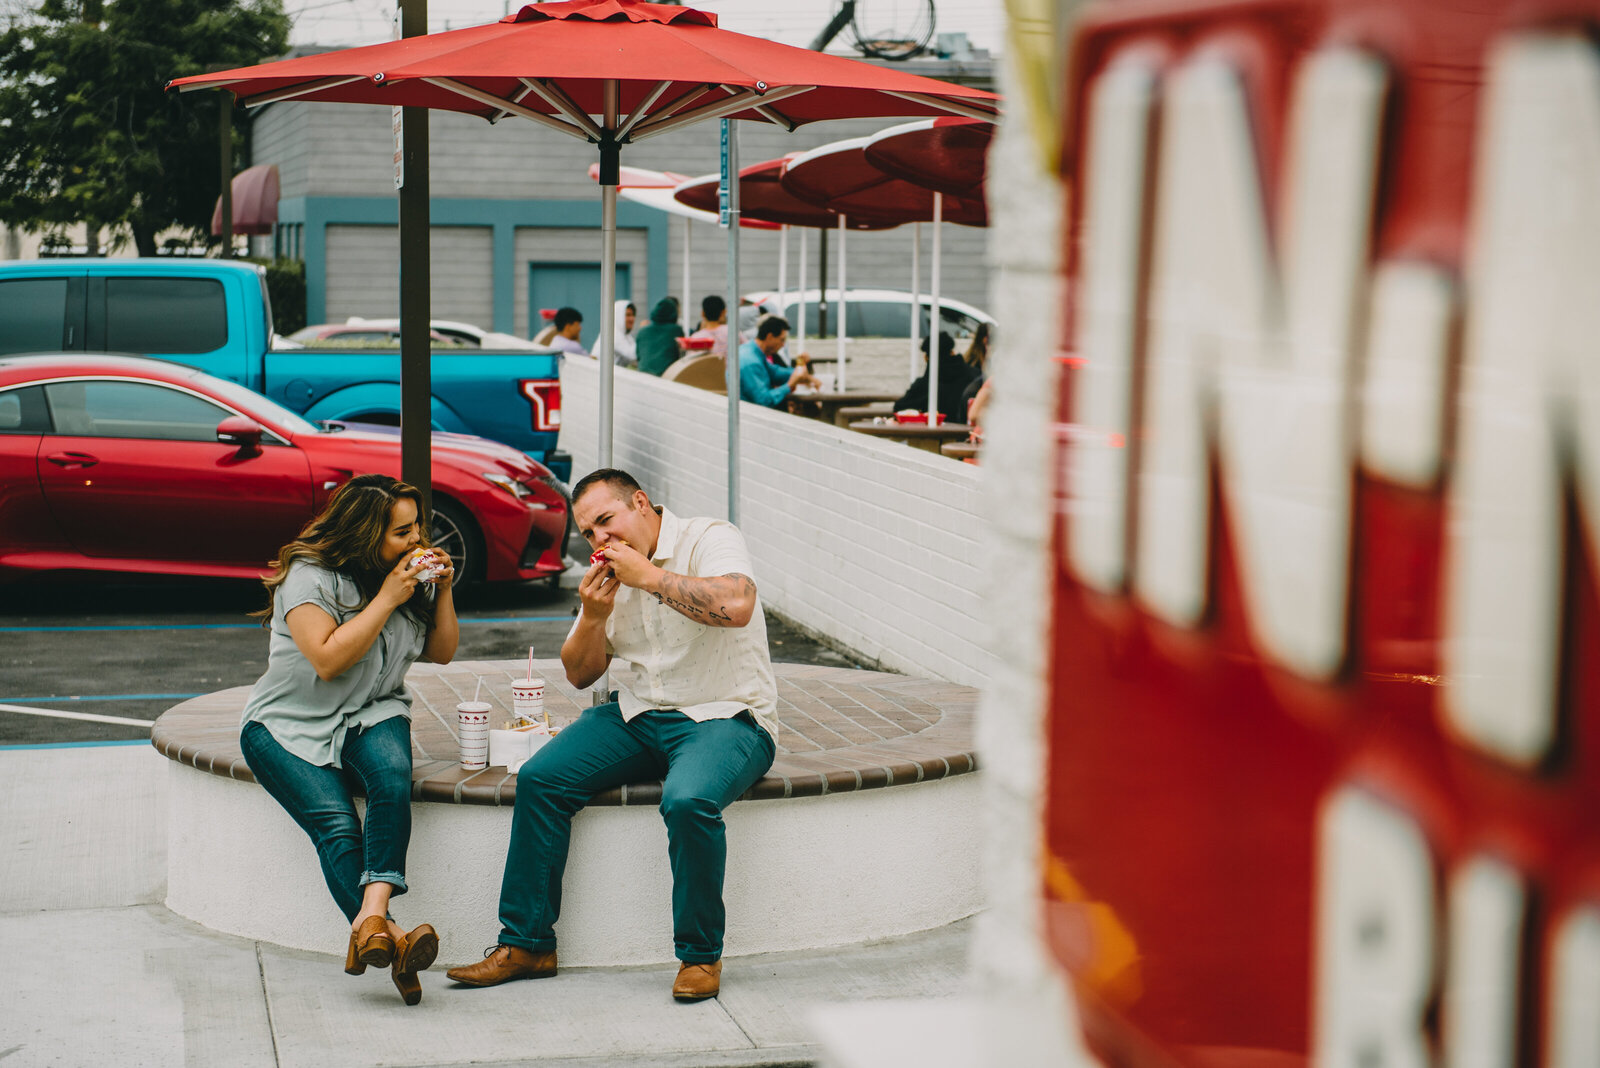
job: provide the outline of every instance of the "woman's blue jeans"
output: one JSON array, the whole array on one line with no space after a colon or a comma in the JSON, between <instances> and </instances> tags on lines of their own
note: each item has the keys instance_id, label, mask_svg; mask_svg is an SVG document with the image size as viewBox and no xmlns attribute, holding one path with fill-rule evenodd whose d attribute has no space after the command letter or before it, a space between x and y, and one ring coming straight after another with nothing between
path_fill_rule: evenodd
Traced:
<instances>
[{"instance_id":1,"label":"woman's blue jeans","mask_svg":"<svg viewBox=\"0 0 1600 1068\"><path fill-rule=\"evenodd\" d=\"M540 952L553 951L573 815L598 791L664 776L660 813L667 826L676 957L685 963L711 963L721 958L725 920L722 892L726 865L726 841L722 810L753 786L772 764L775 752L771 737L747 715L698 723L676 710L648 710L625 723L615 702L590 708L525 763L519 771L512 829L500 900L501 943Z\"/></svg>"},{"instance_id":2,"label":"woman's blue jeans","mask_svg":"<svg viewBox=\"0 0 1600 1068\"><path fill-rule=\"evenodd\" d=\"M240 732L244 757L259 784L286 810L313 841L329 889L337 905L351 922L360 911L364 886L372 882L390 883L395 897L406 892L404 869L411 828L412 753L409 719L398 715L365 729L347 732L341 754L342 769L313 765L283 748L263 724L251 720ZM356 813L353 798L358 791L368 799L365 829Z\"/></svg>"}]
</instances>

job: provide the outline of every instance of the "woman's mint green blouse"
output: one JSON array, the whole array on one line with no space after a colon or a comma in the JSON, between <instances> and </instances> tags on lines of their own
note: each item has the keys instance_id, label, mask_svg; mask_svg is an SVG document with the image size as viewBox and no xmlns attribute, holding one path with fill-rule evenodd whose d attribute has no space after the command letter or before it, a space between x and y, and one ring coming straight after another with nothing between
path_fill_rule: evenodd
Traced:
<instances>
[{"instance_id":1,"label":"woman's mint green blouse","mask_svg":"<svg viewBox=\"0 0 1600 1068\"><path fill-rule=\"evenodd\" d=\"M392 612L372 646L357 663L333 680L323 680L295 644L286 622L287 613L305 603L317 604L340 626L361 612L361 590L350 576L297 559L275 593L271 622L268 669L250 693L241 722L260 721L285 749L314 765L339 767L344 736L351 728L365 728L398 715L409 718L411 698L404 685L405 672L421 655L426 637L425 627L402 608ZM415 596L433 597L433 587L420 583Z\"/></svg>"}]
</instances>

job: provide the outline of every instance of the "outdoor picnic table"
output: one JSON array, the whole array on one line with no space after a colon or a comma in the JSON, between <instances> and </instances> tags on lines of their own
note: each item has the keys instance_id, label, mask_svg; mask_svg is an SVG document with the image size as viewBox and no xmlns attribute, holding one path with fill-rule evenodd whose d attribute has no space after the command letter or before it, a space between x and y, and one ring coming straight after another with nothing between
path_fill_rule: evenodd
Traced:
<instances>
[{"instance_id":1,"label":"outdoor picnic table","mask_svg":"<svg viewBox=\"0 0 1600 1068\"><path fill-rule=\"evenodd\" d=\"M925 423L900 423L890 417L881 422L876 420L880 417L856 420L848 424L849 429L873 436L902 441L915 447L939 454L943 443L966 440L972 428L969 424L947 422L940 425L930 426Z\"/></svg>"},{"instance_id":2,"label":"outdoor picnic table","mask_svg":"<svg viewBox=\"0 0 1600 1068\"><path fill-rule=\"evenodd\" d=\"M834 422L840 409L851 407L862 407L895 400L901 395L866 391L822 391L792 392L788 399L789 410L793 413L819 419L825 422Z\"/></svg>"},{"instance_id":3,"label":"outdoor picnic table","mask_svg":"<svg viewBox=\"0 0 1600 1068\"><path fill-rule=\"evenodd\" d=\"M878 416L891 415L893 411L893 403L898 397L882 402L874 403L857 406L846 406L836 409L834 413L834 421L837 426L846 427L851 423L863 419L868 419Z\"/></svg>"},{"instance_id":4,"label":"outdoor picnic table","mask_svg":"<svg viewBox=\"0 0 1600 1068\"><path fill-rule=\"evenodd\" d=\"M940 450L942 454L964 461L976 461L981 447L978 443L970 441L947 441L941 445Z\"/></svg>"}]
</instances>

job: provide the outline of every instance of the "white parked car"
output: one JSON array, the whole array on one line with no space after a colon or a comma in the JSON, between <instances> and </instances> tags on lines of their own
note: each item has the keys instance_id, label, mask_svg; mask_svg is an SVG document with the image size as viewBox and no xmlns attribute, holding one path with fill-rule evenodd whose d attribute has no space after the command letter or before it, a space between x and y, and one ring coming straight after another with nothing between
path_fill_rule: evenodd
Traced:
<instances>
[{"instance_id":1,"label":"white parked car","mask_svg":"<svg viewBox=\"0 0 1600 1068\"><path fill-rule=\"evenodd\" d=\"M471 347L490 349L505 349L550 352L555 350L509 334L486 330L470 323L433 319L430 324L433 331L449 339ZM360 325L383 329L399 329L399 318L380 319L351 316L346 321L347 325Z\"/></svg>"},{"instance_id":2,"label":"white parked car","mask_svg":"<svg viewBox=\"0 0 1600 1068\"><path fill-rule=\"evenodd\" d=\"M903 290L851 288L845 292L848 299L847 337L910 337L911 292ZM981 323L995 324L993 318L978 308L960 301L940 296L942 329L958 342L969 339ZM811 288L806 291L807 317L805 336L816 337L819 319L817 303L819 289ZM799 291L790 291L785 307L777 311L793 326L798 315ZM919 336L927 337L932 307L931 297L924 292L919 300L922 311ZM746 293L745 299L772 309L778 308L778 295L772 292ZM828 291L830 336L836 331L838 290L831 287Z\"/></svg>"}]
</instances>

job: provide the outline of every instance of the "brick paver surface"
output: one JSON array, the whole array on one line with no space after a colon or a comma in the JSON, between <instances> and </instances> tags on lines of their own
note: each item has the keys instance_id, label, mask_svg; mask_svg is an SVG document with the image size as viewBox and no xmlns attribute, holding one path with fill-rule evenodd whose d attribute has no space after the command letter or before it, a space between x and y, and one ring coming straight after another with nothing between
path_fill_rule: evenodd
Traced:
<instances>
[{"instance_id":1,"label":"brick paver surface","mask_svg":"<svg viewBox=\"0 0 1600 1068\"><path fill-rule=\"evenodd\" d=\"M746 796L755 799L809 796L907 784L976 770L972 739L977 690L949 683L886 673L814 665L776 664L780 725L775 765ZM407 678L413 698L414 800L503 806L515 799L515 777L499 765L472 772L459 767L455 729L455 705L475 695L493 705L492 727L511 718L510 680L524 676L526 660L417 664ZM241 686L186 701L159 717L152 734L152 745L169 758L220 776L255 781L238 748L239 717L250 688ZM568 686L558 660L533 661L535 669L546 681L545 708L554 729L571 723L589 702L588 695ZM590 803L606 805L658 804L660 782L630 784L595 796Z\"/></svg>"}]
</instances>

